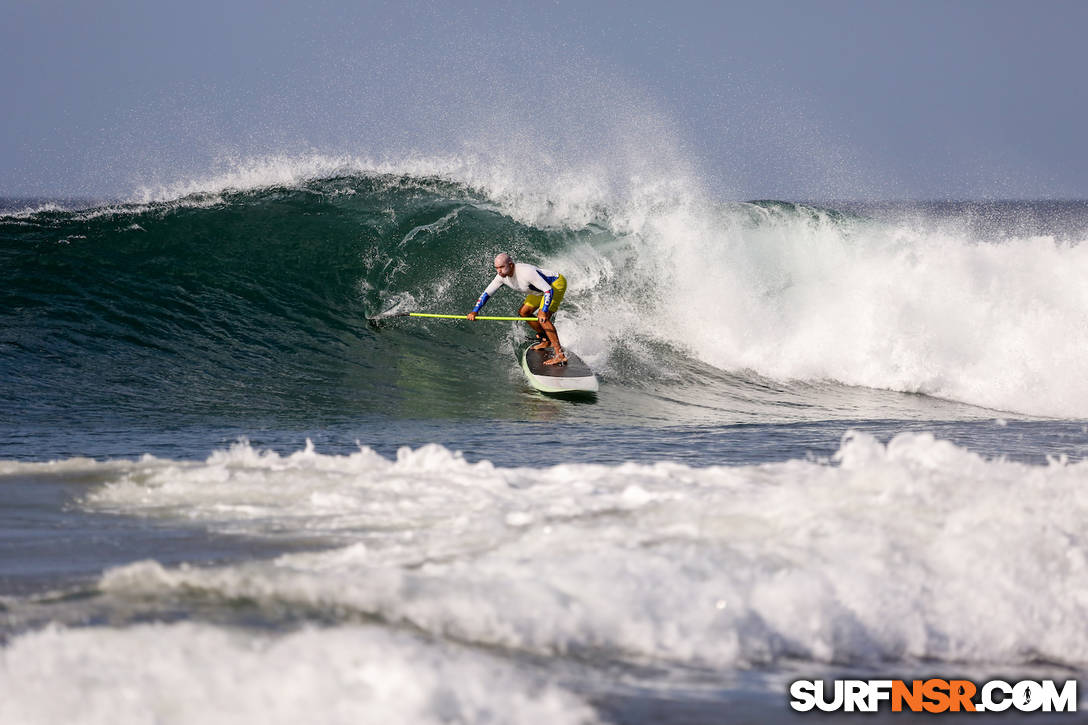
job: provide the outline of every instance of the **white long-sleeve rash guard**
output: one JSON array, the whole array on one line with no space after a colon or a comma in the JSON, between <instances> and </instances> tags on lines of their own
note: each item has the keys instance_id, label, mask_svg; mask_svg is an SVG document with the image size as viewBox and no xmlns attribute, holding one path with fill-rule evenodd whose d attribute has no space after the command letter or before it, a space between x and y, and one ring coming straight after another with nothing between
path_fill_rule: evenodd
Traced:
<instances>
[{"instance_id":1,"label":"white long-sleeve rash guard","mask_svg":"<svg viewBox=\"0 0 1088 725\"><path fill-rule=\"evenodd\" d=\"M551 284L557 279L559 275L526 263L514 263L514 274L509 277L497 275L482 293L472 312L478 312L492 295L503 285L526 294L542 294L543 298L541 308L548 313L554 292Z\"/></svg>"}]
</instances>

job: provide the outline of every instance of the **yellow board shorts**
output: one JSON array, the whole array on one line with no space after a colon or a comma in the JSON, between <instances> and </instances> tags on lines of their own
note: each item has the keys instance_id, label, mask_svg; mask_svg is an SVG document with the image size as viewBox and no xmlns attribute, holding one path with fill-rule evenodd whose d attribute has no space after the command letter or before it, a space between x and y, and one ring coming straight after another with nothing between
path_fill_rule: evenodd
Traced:
<instances>
[{"instance_id":1,"label":"yellow board shorts","mask_svg":"<svg viewBox=\"0 0 1088 725\"><path fill-rule=\"evenodd\" d=\"M559 308L564 296L567 285L567 281L561 273L551 285L553 290L553 295L549 310L550 313L555 313ZM525 299L523 305L531 306L535 310L540 308L543 300L543 295L537 294L530 294Z\"/></svg>"}]
</instances>

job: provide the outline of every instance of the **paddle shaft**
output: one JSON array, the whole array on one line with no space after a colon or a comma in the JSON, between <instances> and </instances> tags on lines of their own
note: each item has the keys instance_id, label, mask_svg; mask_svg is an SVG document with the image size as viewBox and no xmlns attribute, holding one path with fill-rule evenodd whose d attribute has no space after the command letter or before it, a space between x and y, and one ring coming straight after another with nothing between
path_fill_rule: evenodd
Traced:
<instances>
[{"instance_id":1,"label":"paddle shaft","mask_svg":"<svg viewBox=\"0 0 1088 725\"><path fill-rule=\"evenodd\" d=\"M537 321L536 317L491 316L477 316L475 320L498 321ZM468 319L466 315L441 314L425 313L408 313L408 316L415 317L450 319L459 319L463 320Z\"/></svg>"}]
</instances>

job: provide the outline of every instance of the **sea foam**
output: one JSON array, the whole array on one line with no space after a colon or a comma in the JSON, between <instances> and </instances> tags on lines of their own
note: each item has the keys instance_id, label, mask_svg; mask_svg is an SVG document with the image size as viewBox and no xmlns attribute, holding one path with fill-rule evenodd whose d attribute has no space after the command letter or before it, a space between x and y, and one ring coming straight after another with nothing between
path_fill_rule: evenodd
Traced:
<instances>
[{"instance_id":1,"label":"sea foam","mask_svg":"<svg viewBox=\"0 0 1088 725\"><path fill-rule=\"evenodd\" d=\"M981 663L1088 662L1088 542L1080 524L1088 513L1088 464L1055 462L1042 466L987 459L927 434L904 433L883 444L867 435L850 434L831 462L799 460L754 466L694 468L678 464L564 465L538 469L496 467L489 462L470 463L438 445L402 451L393 462L364 449L350 456L327 456L308 449L285 457L240 446L191 467L146 460L86 497L90 508L203 523L215 531L306 540L321 536L335 548L239 565L169 568L147 561L107 571L99 587L111 596L139 599L195 595L357 615L410 626L442 637L523 651L733 667L796 658L829 663L932 660Z\"/></svg>"},{"instance_id":2,"label":"sea foam","mask_svg":"<svg viewBox=\"0 0 1088 725\"><path fill-rule=\"evenodd\" d=\"M470 650L435 644L409 635L360 626L302 630L278 636L192 623L169 625L141 625L123 629L100 627L69 629L53 627L15 637L0 653L0 722L27 725L67 722L116 725L132 723L288 723L315 722L350 725L361 723L596 723L594 712L576 696L496 658Z\"/></svg>"},{"instance_id":3,"label":"sea foam","mask_svg":"<svg viewBox=\"0 0 1088 725\"><path fill-rule=\"evenodd\" d=\"M620 242L607 249L571 248L546 261L567 274L578 310L569 326L571 338L598 355L589 361L604 365L609 350L592 341L646 339L665 342L705 363L727 371L750 371L779 381L822 381L933 396L991 409L1031 415L1077 418L1088 416L1088 294L1082 281L1088 273L1088 244L1045 236L980 241L927 222L889 224L790 205L711 205L695 202L633 211L615 225Z\"/></svg>"}]
</instances>

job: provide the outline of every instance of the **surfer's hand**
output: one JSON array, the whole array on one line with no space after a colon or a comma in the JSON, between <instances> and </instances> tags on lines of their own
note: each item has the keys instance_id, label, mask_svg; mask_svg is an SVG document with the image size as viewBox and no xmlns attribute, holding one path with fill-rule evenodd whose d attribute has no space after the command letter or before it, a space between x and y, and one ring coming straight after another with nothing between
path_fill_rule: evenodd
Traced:
<instances>
[{"instance_id":1,"label":"surfer's hand","mask_svg":"<svg viewBox=\"0 0 1088 725\"><path fill-rule=\"evenodd\" d=\"M543 323L547 321L547 313L543 309L539 309L537 313L537 318L540 323Z\"/></svg>"},{"instance_id":2,"label":"surfer's hand","mask_svg":"<svg viewBox=\"0 0 1088 725\"><path fill-rule=\"evenodd\" d=\"M477 314L478 313L474 311L467 314L467 319L471 321L475 321Z\"/></svg>"}]
</instances>

